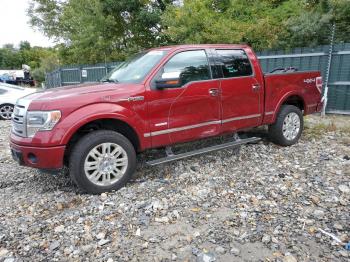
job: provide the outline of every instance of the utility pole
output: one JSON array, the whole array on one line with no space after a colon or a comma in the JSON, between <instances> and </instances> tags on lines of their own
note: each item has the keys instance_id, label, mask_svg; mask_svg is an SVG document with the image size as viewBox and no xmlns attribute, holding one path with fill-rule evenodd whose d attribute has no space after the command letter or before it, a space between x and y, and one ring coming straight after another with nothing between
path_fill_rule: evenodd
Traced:
<instances>
[{"instance_id":1,"label":"utility pole","mask_svg":"<svg viewBox=\"0 0 350 262\"><path fill-rule=\"evenodd\" d=\"M321 114L321 116L325 116L326 108L328 100L328 87L330 75L331 66L332 62L332 58L333 52L334 42L336 26L335 23L334 23L332 27L330 47L329 50L329 56L326 75L325 87L323 97L322 96L323 108Z\"/></svg>"}]
</instances>

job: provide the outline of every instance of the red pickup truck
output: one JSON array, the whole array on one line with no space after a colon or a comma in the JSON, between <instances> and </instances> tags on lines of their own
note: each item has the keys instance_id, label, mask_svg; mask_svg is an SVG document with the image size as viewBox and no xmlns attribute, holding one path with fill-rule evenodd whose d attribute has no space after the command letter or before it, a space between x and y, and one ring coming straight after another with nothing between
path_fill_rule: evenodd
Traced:
<instances>
[{"instance_id":1,"label":"red pickup truck","mask_svg":"<svg viewBox=\"0 0 350 262\"><path fill-rule=\"evenodd\" d=\"M14 110L10 143L13 158L21 165L42 169L57 169L67 166L73 181L84 190L90 193L97 193L119 189L132 177L137 163L137 153L152 148L165 148L166 156L148 163L152 165L159 164L182 158L255 141L257 138L234 139L230 142L176 155L171 150L171 145L239 131L267 124L271 140L277 144L284 146L293 145L299 140L303 127L303 116L320 111L322 82L320 72L296 72L289 69L276 71L269 74L263 74L257 57L248 45L183 45L152 49L138 54L116 68L99 83L57 88L33 94L18 100Z\"/></svg>"}]
</instances>

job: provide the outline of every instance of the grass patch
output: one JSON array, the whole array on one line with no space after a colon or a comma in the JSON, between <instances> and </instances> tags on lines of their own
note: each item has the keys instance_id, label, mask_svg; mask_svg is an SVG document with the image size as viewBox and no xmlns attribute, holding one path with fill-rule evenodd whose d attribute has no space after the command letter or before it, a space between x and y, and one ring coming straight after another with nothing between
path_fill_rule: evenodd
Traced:
<instances>
[{"instance_id":1,"label":"grass patch","mask_svg":"<svg viewBox=\"0 0 350 262\"><path fill-rule=\"evenodd\" d=\"M307 121L307 119L306 118L304 130L304 134L306 137L313 138L318 138L325 134L326 133L333 132L337 132L341 133L350 134L350 125L337 125L335 121L333 119L329 119L331 120L323 122L320 118L320 122L316 123L311 123Z\"/></svg>"}]
</instances>

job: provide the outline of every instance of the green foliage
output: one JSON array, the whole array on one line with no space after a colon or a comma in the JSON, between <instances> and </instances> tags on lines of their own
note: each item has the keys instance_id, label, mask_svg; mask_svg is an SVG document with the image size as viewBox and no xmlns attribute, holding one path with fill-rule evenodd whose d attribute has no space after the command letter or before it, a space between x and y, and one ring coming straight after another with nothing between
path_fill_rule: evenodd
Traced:
<instances>
[{"instance_id":1,"label":"green foliage","mask_svg":"<svg viewBox=\"0 0 350 262\"><path fill-rule=\"evenodd\" d=\"M40 84L41 83L45 81L45 73L46 73L44 69L42 68L37 68L33 70L31 74L34 79L36 80L36 82Z\"/></svg>"},{"instance_id":2,"label":"green foliage","mask_svg":"<svg viewBox=\"0 0 350 262\"><path fill-rule=\"evenodd\" d=\"M167 30L163 33L176 43L248 43L258 50L269 48L290 48L299 46L311 46L329 43L330 32L332 23L336 21L337 29L337 42L350 42L350 2L346 0L231 0L220 1L216 0L185 0L183 6L175 6L168 8L162 17L162 21Z\"/></svg>"},{"instance_id":3,"label":"green foliage","mask_svg":"<svg viewBox=\"0 0 350 262\"><path fill-rule=\"evenodd\" d=\"M350 1L348 0L333 0L332 3L332 17L337 27L336 30L336 41L339 42L350 42Z\"/></svg>"},{"instance_id":4,"label":"green foliage","mask_svg":"<svg viewBox=\"0 0 350 262\"><path fill-rule=\"evenodd\" d=\"M336 42L350 42L350 0L182 0L72 0L32 0L28 13L32 25L42 31L48 36L58 40L57 50L61 64L88 63L122 60L131 54L140 50L160 45L190 43L248 43L258 50L269 48L285 49L300 46L312 46L329 43L331 24L336 23L337 27ZM32 65L37 68L40 63L27 55L26 60L33 61ZM11 50L4 54L0 54L0 58L11 56ZM28 46L24 43L20 50L28 50Z\"/></svg>"},{"instance_id":5,"label":"green foliage","mask_svg":"<svg viewBox=\"0 0 350 262\"><path fill-rule=\"evenodd\" d=\"M32 72L31 74L34 79L40 84L40 83L45 81L45 77L46 73L52 72L54 70L59 66L59 61L57 53L48 51L40 58L40 67L36 67Z\"/></svg>"},{"instance_id":6,"label":"green foliage","mask_svg":"<svg viewBox=\"0 0 350 262\"><path fill-rule=\"evenodd\" d=\"M14 45L4 45L4 47L2 48L0 48L0 68L3 69L14 69L21 68L22 63L22 59L20 55L18 55L18 51L12 46Z\"/></svg>"},{"instance_id":7,"label":"green foliage","mask_svg":"<svg viewBox=\"0 0 350 262\"><path fill-rule=\"evenodd\" d=\"M33 0L28 12L31 19L31 24L40 29L49 36L62 40L63 44L59 45L60 58L63 63L94 63L104 61L112 61L124 59L130 54L141 49L149 48L164 43L166 36L161 36L161 14L171 1L169 0L122 0L118 1L110 0L71 0L67 1L51 0Z\"/></svg>"},{"instance_id":8,"label":"green foliage","mask_svg":"<svg viewBox=\"0 0 350 262\"><path fill-rule=\"evenodd\" d=\"M221 2L210 0L193 0L191 1L184 1L184 6L174 6L168 9L163 16L163 22L167 27L165 34L169 35L174 42L197 43L239 43L243 42L251 44L258 49L274 47L279 40L279 36L285 31L281 25L285 19L300 15L301 8L296 1L258 0L252 0L248 1L242 0L234 0Z\"/></svg>"},{"instance_id":9,"label":"green foliage","mask_svg":"<svg viewBox=\"0 0 350 262\"><path fill-rule=\"evenodd\" d=\"M308 13L303 13L299 16L288 19L285 24L286 25L286 29L284 33L284 37L279 41L278 45L282 47L287 48L309 46L314 46L326 44L329 44L330 40L329 38L331 30L331 17L328 13L323 15L317 12L312 12Z\"/></svg>"}]
</instances>

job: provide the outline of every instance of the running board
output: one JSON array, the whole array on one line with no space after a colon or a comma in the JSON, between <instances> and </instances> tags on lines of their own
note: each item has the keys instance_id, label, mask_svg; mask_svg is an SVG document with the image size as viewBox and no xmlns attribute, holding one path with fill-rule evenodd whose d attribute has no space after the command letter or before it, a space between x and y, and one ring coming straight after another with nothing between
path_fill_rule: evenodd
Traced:
<instances>
[{"instance_id":1,"label":"running board","mask_svg":"<svg viewBox=\"0 0 350 262\"><path fill-rule=\"evenodd\" d=\"M147 165L153 166L182 159L189 157L211 152L216 151L223 149L227 149L244 144L257 142L261 139L256 137L250 137L252 138L240 139L235 141L222 144L204 148L184 153L178 154L170 155L166 157L153 160L146 162Z\"/></svg>"}]
</instances>

